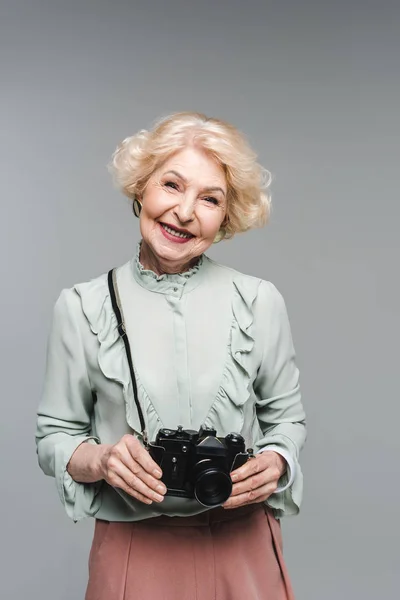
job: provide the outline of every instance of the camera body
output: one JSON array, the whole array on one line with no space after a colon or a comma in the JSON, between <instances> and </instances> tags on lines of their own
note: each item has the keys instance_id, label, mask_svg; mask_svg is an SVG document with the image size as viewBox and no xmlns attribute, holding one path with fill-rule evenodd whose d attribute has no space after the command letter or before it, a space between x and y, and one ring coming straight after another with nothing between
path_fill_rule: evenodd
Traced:
<instances>
[{"instance_id":1,"label":"camera body","mask_svg":"<svg viewBox=\"0 0 400 600\"><path fill-rule=\"evenodd\" d=\"M155 442L150 444L148 448L150 455L161 468L163 472L162 480L167 488L167 495L185 498L196 498L199 503L210 508L220 505L228 499L232 490L232 482L230 476L230 472L246 463L253 454L251 449L246 450L244 438L239 434L231 433L224 437L218 437L215 429L202 426L199 431L191 430L178 426L176 430L162 428L157 434Z\"/></svg>"}]
</instances>

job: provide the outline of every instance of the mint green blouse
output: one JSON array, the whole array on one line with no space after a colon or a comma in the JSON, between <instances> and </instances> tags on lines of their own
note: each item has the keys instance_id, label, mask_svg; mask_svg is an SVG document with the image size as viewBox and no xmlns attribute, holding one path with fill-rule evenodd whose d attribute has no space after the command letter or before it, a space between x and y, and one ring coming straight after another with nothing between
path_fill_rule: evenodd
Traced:
<instances>
[{"instance_id":1,"label":"mint green blouse","mask_svg":"<svg viewBox=\"0 0 400 600\"><path fill-rule=\"evenodd\" d=\"M289 458L295 474L292 482L283 492L272 494L267 501L277 518L299 512L302 495L302 475L298 459L306 437L305 416L300 397L299 379L289 322L283 298L272 283L236 271L220 264L203 255L195 267L185 273L157 275L139 264L139 243L135 257L117 270L117 280L132 354L140 401L146 421L149 438L154 440L159 427L176 428L177 424L196 430L203 424L215 427L219 436L238 431L255 451L274 446ZM195 500L166 497L163 502L145 505L103 481L94 483L76 483L65 469L75 449L83 442L114 444L126 433L136 434L141 440L140 428L123 341L119 336L107 285L107 274L63 291L56 303L48 342L47 363L43 394L38 410L36 438L39 463L45 473L54 477L60 497L68 515L76 521L88 516L113 521L132 521L161 515L192 515L207 510ZM279 484L285 484L286 473Z\"/></svg>"}]
</instances>

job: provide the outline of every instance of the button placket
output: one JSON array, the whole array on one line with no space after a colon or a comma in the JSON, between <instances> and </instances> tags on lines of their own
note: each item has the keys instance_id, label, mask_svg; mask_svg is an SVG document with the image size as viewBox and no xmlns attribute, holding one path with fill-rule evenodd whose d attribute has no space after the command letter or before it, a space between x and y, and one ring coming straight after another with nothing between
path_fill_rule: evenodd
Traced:
<instances>
[{"instance_id":1,"label":"button placket","mask_svg":"<svg viewBox=\"0 0 400 600\"><path fill-rule=\"evenodd\" d=\"M170 298L176 300L180 300L182 297L184 289L184 285L174 284L170 289L167 295Z\"/></svg>"},{"instance_id":2,"label":"button placket","mask_svg":"<svg viewBox=\"0 0 400 600\"><path fill-rule=\"evenodd\" d=\"M176 291L178 292L167 294L166 299L172 310L173 325L174 333L174 350L175 358L178 395L179 415L180 422L189 426L192 418L191 411L190 390L188 366L188 360L187 337L184 310L184 302L181 301L183 290L183 286Z\"/></svg>"}]
</instances>

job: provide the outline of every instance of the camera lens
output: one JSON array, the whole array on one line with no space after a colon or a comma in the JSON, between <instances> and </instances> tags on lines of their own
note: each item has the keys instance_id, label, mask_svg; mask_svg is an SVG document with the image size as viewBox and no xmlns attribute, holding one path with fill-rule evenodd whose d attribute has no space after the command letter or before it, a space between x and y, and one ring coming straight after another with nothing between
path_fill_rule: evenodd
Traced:
<instances>
[{"instance_id":1,"label":"camera lens","mask_svg":"<svg viewBox=\"0 0 400 600\"><path fill-rule=\"evenodd\" d=\"M194 494L197 500L203 505L209 507L214 507L220 505L228 499L232 490L232 483L229 474L219 467L213 466L211 460L204 460L196 465L196 474L194 484Z\"/></svg>"}]
</instances>

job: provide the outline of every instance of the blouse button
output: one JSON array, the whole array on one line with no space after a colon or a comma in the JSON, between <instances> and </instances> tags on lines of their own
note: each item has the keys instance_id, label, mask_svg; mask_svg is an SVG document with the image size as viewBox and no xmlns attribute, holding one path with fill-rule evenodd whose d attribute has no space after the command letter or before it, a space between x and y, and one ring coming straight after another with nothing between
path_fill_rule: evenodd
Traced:
<instances>
[{"instance_id":1,"label":"blouse button","mask_svg":"<svg viewBox=\"0 0 400 600\"><path fill-rule=\"evenodd\" d=\"M176 288L175 286L173 289L174 292L177 292L178 290L177 286Z\"/></svg>"}]
</instances>

